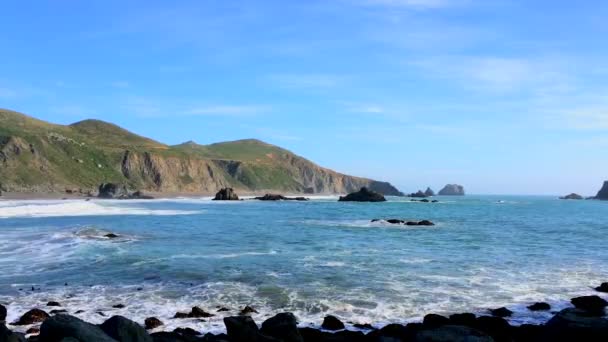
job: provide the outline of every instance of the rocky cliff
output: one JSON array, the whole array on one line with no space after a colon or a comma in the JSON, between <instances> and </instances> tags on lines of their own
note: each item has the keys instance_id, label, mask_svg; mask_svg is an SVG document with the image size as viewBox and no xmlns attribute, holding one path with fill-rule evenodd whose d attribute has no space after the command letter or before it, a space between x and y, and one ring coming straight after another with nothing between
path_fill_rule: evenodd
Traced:
<instances>
[{"instance_id":1,"label":"rocky cliff","mask_svg":"<svg viewBox=\"0 0 608 342\"><path fill-rule=\"evenodd\" d=\"M602 188L599 191L596 196L596 199L603 200L608 200L608 181L605 181Z\"/></svg>"},{"instance_id":2,"label":"rocky cliff","mask_svg":"<svg viewBox=\"0 0 608 342\"><path fill-rule=\"evenodd\" d=\"M112 124L97 120L86 120L67 126L51 124L22 114L6 110L0 110L0 190L19 192L62 192L69 190L95 191L100 183L111 182L125 183L131 187L147 191L162 192L214 193L222 188L231 187L241 192L260 192L267 191L314 194L345 193L356 191L363 187L388 195L402 195L399 191L389 183L342 174L322 167L285 149L252 139L206 145L201 145L191 142L180 145L170 146L137 135Z\"/></svg>"}]
</instances>

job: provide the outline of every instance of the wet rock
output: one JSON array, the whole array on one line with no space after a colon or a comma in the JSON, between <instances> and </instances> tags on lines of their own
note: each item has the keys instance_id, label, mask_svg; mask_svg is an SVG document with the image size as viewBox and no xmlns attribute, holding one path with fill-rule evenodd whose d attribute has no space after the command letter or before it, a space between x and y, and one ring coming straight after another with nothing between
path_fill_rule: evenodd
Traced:
<instances>
[{"instance_id":1,"label":"wet rock","mask_svg":"<svg viewBox=\"0 0 608 342\"><path fill-rule=\"evenodd\" d=\"M219 307L221 308L218 308L217 312L225 312L230 311L229 309L224 307Z\"/></svg>"},{"instance_id":2,"label":"wet rock","mask_svg":"<svg viewBox=\"0 0 608 342\"><path fill-rule=\"evenodd\" d=\"M547 311L551 309L551 307L548 303L542 302L538 302L526 307L531 311Z\"/></svg>"},{"instance_id":3,"label":"wet rock","mask_svg":"<svg viewBox=\"0 0 608 342\"><path fill-rule=\"evenodd\" d=\"M172 331L181 335L190 336L200 336L201 334L200 332L188 327L184 328L179 327L175 329Z\"/></svg>"},{"instance_id":4,"label":"wet rock","mask_svg":"<svg viewBox=\"0 0 608 342\"><path fill-rule=\"evenodd\" d=\"M327 315L324 319L321 327L326 330L330 330L332 331L345 329L345 327L343 323L336 317L332 315Z\"/></svg>"},{"instance_id":5,"label":"wet rock","mask_svg":"<svg viewBox=\"0 0 608 342\"><path fill-rule=\"evenodd\" d=\"M42 310L38 309L32 309L27 312L20 317L16 322L12 323L14 325L28 325L42 322L49 318L49 314L46 312Z\"/></svg>"},{"instance_id":6,"label":"wet rock","mask_svg":"<svg viewBox=\"0 0 608 342\"><path fill-rule=\"evenodd\" d=\"M401 224L405 222L403 220L395 219L389 219L385 221L392 224Z\"/></svg>"},{"instance_id":7,"label":"wet rock","mask_svg":"<svg viewBox=\"0 0 608 342\"><path fill-rule=\"evenodd\" d=\"M467 326L471 327L475 325L476 319L476 315L472 313L457 313L459 314L454 314L449 316L451 326L452 325L458 325Z\"/></svg>"},{"instance_id":8,"label":"wet rock","mask_svg":"<svg viewBox=\"0 0 608 342\"><path fill-rule=\"evenodd\" d=\"M550 320L545 324L546 330L545 340L550 341L608 341L608 320L596 316L584 310L572 308L562 310L558 313Z\"/></svg>"},{"instance_id":9,"label":"wet rock","mask_svg":"<svg viewBox=\"0 0 608 342\"><path fill-rule=\"evenodd\" d=\"M68 315L56 315L44 321L40 329L40 333L39 337L40 341L62 341L63 339L72 338L78 341L113 342L116 342L116 340L107 335L100 327L83 321L75 317Z\"/></svg>"},{"instance_id":10,"label":"wet rock","mask_svg":"<svg viewBox=\"0 0 608 342\"><path fill-rule=\"evenodd\" d=\"M410 221L406 222L406 225L409 226L417 226L418 224L418 222Z\"/></svg>"},{"instance_id":11,"label":"wet rock","mask_svg":"<svg viewBox=\"0 0 608 342\"><path fill-rule=\"evenodd\" d=\"M361 324L356 323L358 324L353 324L353 327L360 329L367 330L375 330L377 329L370 324L369 323Z\"/></svg>"},{"instance_id":12,"label":"wet rock","mask_svg":"<svg viewBox=\"0 0 608 342\"><path fill-rule=\"evenodd\" d=\"M273 341L279 341L277 340L260 334L258 327L250 316L235 316L231 317L225 317L224 322L228 336L231 341L250 342Z\"/></svg>"},{"instance_id":13,"label":"wet rock","mask_svg":"<svg viewBox=\"0 0 608 342\"><path fill-rule=\"evenodd\" d=\"M523 324L518 327L513 327L513 336L515 341L520 342L531 342L544 341L543 337L546 333L545 334L546 328L542 325Z\"/></svg>"},{"instance_id":14,"label":"wet rock","mask_svg":"<svg viewBox=\"0 0 608 342\"><path fill-rule=\"evenodd\" d=\"M430 329L424 329L416 333L414 340L416 342L493 342L494 340L489 336L483 332L469 327L450 325L446 325Z\"/></svg>"},{"instance_id":15,"label":"wet rock","mask_svg":"<svg viewBox=\"0 0 608 342\"><path fill-rule=\"evenodd\" d=\"M0 323L4 322L6 319L7 314L7 310L6 307L1 304L0 305Z\"/></svg>"},{"instance_id":16,"label":"wet rock","mask_svg":"<svg viewBox=\"0 0 608 342\"><path fill-rule=\"evenodd\" d=\"M62 305L58 302L54 301L49 301L47 304L47 306L53 306L55 307L60 306Z\"/></svg>"},{"instance_id":17,"label":"wet rock","mask_svg":"<svg viewBox=\"0 0 608 342\"><path fill-rule=\"evenodd\" d=\"M421 200L420 201L420 202L427 203L431 202L427 199L423 199Z\"/></svg>"},{"instance_id":18,"label":"wet rock","mask_svg":"<svg viewBox=\"0 0 608 342\"><path fill-rule=\"evenodd\" d=\"M267 194L261 197L255 197L256 200L267 201L277 201L281 200L290 201L307 201L310 199L303 197L286 197L282 195L278 194Z\"/></svg>"},{"instance_id":19,"label":"wet rock","mask_svg":"<svg viewBox=\"0 0 608 342\"><path fill-rule=\"evenodd\" d=\"M152 342L152 338L148 334L145 329L138 324L122 316L117 315L110 318L100 325L100 327L107 335L120 342Z\"/></svg>"},{"instance_id":20,"label":"wet rock","mask_svg":"<svg viewBox=\"0 0 608 342\"><path fill-rule=\"evenodd\" d=\"M0 324L0 341L5 342L25 342L26 340L24 335L20 333L14 332L13 332L7 328L4 324Z\"/></svg>"},{"instance_id":21,"label":"wet rock","mask_svg":"<svg viewBox=\"0 0 608 342\"><path fill-rule=\"evenodd\" d=\"M193 318L206 318L216 316L213 314L209 313L197 306L193 307L192 308L190 314L189 313L188 317Z\"/></svg>"},{"instance_id":22,"label":"wet rock","mask_svg":"<svg viewBox=\"0 0 608 342\"><path fill-rule=\"evenodd\" d=\"M345 201L366 202L382 202L386 201L385 197L382 194L372 191L365 187L363 187L357 192L351 193L345 196L341 196L338 201Z\"/></svg>"},{"instance_id":23,"label":"wet rock","mask_svg":"<svg viewBox=\"0 0 608 342\"><path fill-rule=\"evenodd\" d=\"M174 316L173 318L178 319L189 318L189 313L177 312Z\"/></svg>"},{"instance_id":24,"label":"wet rock","mask_svg":"<svg viewBox=\"0 0 608 342\"><path fill-rule=\"evenodd\" d=\"M121 309L121 308L125 308L125 305L123 304L115 304L117 305L113 305L112 308Z\"/></svg>"},{"instance_id":25,"label":"wet rock","mask_svg":"<svg viewBox=\"0 0 608 342\"><path fill-rule=\"evenodd\" d=\"M299 331L297 325L297 321L295 317L292 313L280 313L263 322L262 324L261 331L264 335L276 338L285 342L303 342L304 340Z\"/></svg>"},{"instance_id":26,"label":"wet rock","mask_svg":"<svg viewBox=\"0 0 608 342\"><path fill-rule=\"evenodd\" d=\"M431 202L433 203L437 203L440 201L436 200L432 200Z\"/></svg>"},{"instance_id":27,"label":"wet rock","mask_svg":"<svg viewBox=\"0 0 608 342\"><path fill-rule=\"evenodd\" d=\"M83 310L78 310L74 313L76 314L80 314L86 312Z\"/></svg>"},{"instance_id":28,"label":"wet rock","mask_svg":"<svg viewBox=\"0 0 608 342\"><path fill-rule=\"evenodd\" d=\"M604 314L604 307L608 306L608 302L600 297L596 295L586 296L578 297L571 299L571 303L577 308L600 316Z\"/></svg>"},{"instance_id":29,"label":"wet rock","mask_svg":"<svg viewBox=\"0 0 608 342\"><path fill-rule=\"evenodd\" d=\"M145 329L151 330L163 325L165 324L162 321L155 317L149 317L145 319L144 323Z\"/></svg>"},{"instance_id":30,"label":"wet rock","mask_svg":"<svg viewBox=\"0 0 608 342\"><path fill-rule=\"evenodd\" d=\"M239 199L238 195L234 192L233 188L223 188L218 192L217 192L214 199L213 200L223 201L227 201L232 200L238 201Z\"/></svg>"},{"instance_id":31,"label":"wet rock","mask_svg":"<svg viewBox=\"0 0 608 342\"><path fill-rule=\"evenodd\" d=\"M343 330L330 335L325 341L330 342L362 342L366 341L366 337L364 333L359 331L355 331Z\"/></svg>"},{"instance_id":32,"label":"wet rock","mask_svg":"<svg viewBox=\"0 0 608 342\"><path fill-rule=\"evenodd\" d=\"M104 237L111 239L120 237L116 234L112 233L107 233L109 234L105 234Z\"/></svg>"},{"instance_id":33,"label":"wet rock","mask_svg":"<svg viewBox=\"0 0 608 342\"><path fill-rule=\"evenodd\" d=\"M450 320L448 318L441 315L435 314L427 314L423 319L423 325L426 327L437 327L450 324Z\"/></svg>"},{"instance_id":34,"label":"wet rock","mask_svg":"<svg viewBox=\"0 0 608 342\"><path fill-rule=\"evenodd\" d=\"M418 225L423 226L434 226L434 223L428 220L423 220L418 222Z\"/></svg>"},{"instance_id":35,"label":"wet rock","mask_svg":"<svg viewBox=\"0 0 608 342\"><path fill-rule=\"evenodd\" d=\"M492 315L496 317L510 317L513 313L512 311L504 307L500 307L502 308L492 309L489 310Z\"/></svg>"},{"instance_id":36,"label":"wet rock","mask_svg":"<svg viewBox=\"0 0 608 342\"><path fill-rule=\"evenodd\" d=\"M26 335L38 335L40 333L40 329L37 327L32 327L28 329L27 328Z\"/></svg>"},{"instance_id":37,"label":"wet rock","mask_svg":"<svg viewBox=\"0 0 608 342\"><path fill-rule=\"evenodd\" d=\"M491 336L494 340L499 341L511 341L512 334L512 330L510 325L504 318L491 316L482 316L477 318L475 324L474 328L483 332Z\"/></svg>"},{"instance_id":38,"label":"wet rock","mask_svg":"<svg viewBox=\"0 0 608 342\"><path fill-rule=\"evenodd\" d=\"M52 310L51 309L50 314L56 315L54 314L60 314L67 313L67 310L63 309L54 309L56 310Z\"/></svg>"},{"instance_id":39,"label":"wet rock","mask_svg":"<svg viewBox=\"0 0 608 342\"><path fill-rule=\"evenodd\" d=\"M241 315L245 315L254 313L258 313L259 312L252 307L250 306L245 306L240 312Z\"/></svg>"},{"instance_id":40,"label":"wet rock","mask_svg":"<svg viewBox=\"0 0 608 342\"><path fill-rule=\"evenodd\" d=\"M608 282L604 282L599 286L595 288L596 291L601 292L608 293Z\"/></svg>"},{"instance_id":41,"label":"wet rock","mask_svg":"<svg viewBox=\"0 0 608 342\"><path fill-rule=\"evenodd\" d=\"M370 341L395 342L407 341L411 341L418 330L418 328L408 325L408 327L398 324L389 324L382 328L371 332L367 334L367 339Z\"/></svg>"}]
</instances>

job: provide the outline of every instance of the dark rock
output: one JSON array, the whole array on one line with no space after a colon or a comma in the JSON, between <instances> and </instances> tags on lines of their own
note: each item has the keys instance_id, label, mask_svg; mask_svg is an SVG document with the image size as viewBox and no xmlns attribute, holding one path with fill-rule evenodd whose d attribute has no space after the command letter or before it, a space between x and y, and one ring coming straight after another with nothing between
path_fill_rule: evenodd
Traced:
<instances>
[{"instance_id":1,"label":"dark rock","mask_svg":"<svg viewBox=\"0 0 608 342\"><path fill-rule=\"evenodd\" d=\"M499 341L511 341L512 334L512 330L510 325L504 318L489 316L482 316L477 318L475 324L474 328L483 332L491 336L494 340Z\"/></svg>"},{"instance_id":2,"label":"dark rock","mask_svg":"<svg viewBox=\"0 0 608 342\"><path fill-rule=\"evenodd\" d=\"M146 195L141 191L138 190L130 194L127 199L154 199L154 197L147 195Z\"/></svg>"},{"instance_id":3,"label":"dark rock","mask_svg":"<svg viewBox=\"0 0 608 342\"><path fill-rule=\"evenodd\" d=\"M234 200L238 201L239 199L238 195L236 194L232 188L222 188L216 195L214 199L213 200L225 201Z\"/></svg>"},{"instance_id":4,"label":"dark rock","mask_svg":"<svg viewBox=\"0 0 608 342\"><path fill-rule=\"evenodd\" d=\"M292 313L280 313L268 319L262 323L261 332L265 335L276 338L285 342L303 342L304 340L299 331L297 325L297 321L295 317Z\"/></svg>"},{"instance_id":5,"label":"dark rock","mask_svg":"<svg viewBox=\"0 0 608 342\"><path fill-rule=\"evenodd\" d=\"M255 197L255 199L263 201L277 201L281 200L292 201L307 201L310 199L303 197L286 197L282 195L278 194L267 194L261 197Z\"/></svg>"},{"instance_id":6,"label":"dark rock","mask_svg":"<svg viewBox=\"0 0 608 342\"><path fill-rule=\"evenodd\" d=\"M92 341L99 342L116 342L116 340L107 335L100 327L83 321L75 317L67 315L57 315L48 319L41 325L39 337L40 341L50 342L61 341L64 339L71 338L84 342Z\"/></svg>"},{"instance_id":7,"label":"dark rock","mask_svg":"<svg viewBox=\"0 0 608 342\"><path fill-rule=\"evenodd\" d=\"M475 325L476 319L476 315L472 313L457 313L459 314L454 314L449 316L451 326L452 325L460 325L467 326L471 327Z\"/></svg>"},{"instance_id":8,"label":"dark rock","mask_svg":"<svg viewBox=\"0 0 608 342\"><path fill-rule=\"evenodd\" d=\"M568 308L561 311L546 323L546 332L544 338L547 341L608 341L608 320L593 315L586 311L572 308Z\"/></svg>"},{"instance_id":9,"label":"dark rock","mask_svg":"<svg viewBox=\"0 0 608 342\"><path fill-rule=\"evenodd\" d=\"M178 319L189 318L189 313L178 312L174 315L173 319L174 318Z\"/></svg>"},{"instance_id":10,"label":"dark rock","mask_svg":"<svg viewBox=\"0 0 608 342\"><path fill-rule=\"evenodd\" d=\"M416 333L414 340L416 342L493 342L494 340L489 336L483 332L469 327L450 325L446 325L430 329L423 329Z\"/></svg>"},{"instance_id":11,"label":"dark rock","mask_svg":"<svg viewBox=\"0 0 608 342\"><path fill-rule=\"evenodd\" d=\"M383 221L379 219L372 219L371 221L372 223L377 222Z\"/></svg>"},{"instance_id":12,"label":"dark rock","mask_svg":"<svg viewBox=\"0 0 608 342\"><path fill-rule=\"evenodd\" d=\"M125 308L125 305L123 304L115 304L117 305L113 305L112 308L116 308L118 309Z\"/></svg>"},{"instance_id":13,"label":"dark rock","mask_svg":"<svg viewBox=\"0 0 608 342\"><path fill-rule=\"evenodd\" d=\"M345 329L345 327L343 323L336 317L331 315L327 315L324 319L321 327L326 330L332 330L332 331Z\"/></svg>"},{"instance_id":14,"label":"dark rock","mask_svg":"<svg viewBox=\"0 0 608 342\"><path fill-rule=\"evenodd\" d=\"M427 314L423 319L423 326L432 328L450 324L450 320L448 318L441 315L435 314Z\"/></svg>"},{"instance_id":15,"label":"dark rock","mask_svg":"<svg viewBox=\"0 0 608 342\"><path fill-rule=\"evenodd\" d=\"M543 341L543 337L545 334L546 328L542 325L523 324L518 327L513 327L513 336L515 341L520 342L530 342Z\"/></svg>"},{"instance_id":16,"label":"dark rock","mask_svg":"<svg viewBox=\"0 0 608 342\"><path fill-rule=\"evenodd\" d=\"M408 325L407 327L399 324L390 324L380 329L375 330L367 334L368 341L396 342L407 341L411 341L415 335L418 330L418 326L412 326Z\"/></svg>"},{"instance_id":17,"label":"dark rock","mask_svg":"<svg viewBox=\"0 0 608 342\"><path fill-rule=\"evenodd\" d=\"M584 197L580 195L575 193L571 193L571 194L561 197L560 198L560 199L569 200L583 200L584 198Z\"/></svg>"},{"instance_id":18,"label":"dark rock","mask_svg":"<svg viewBox=\"0 0 608 342\"><path fill-rule=\"evenodd\" d=\"M385 197L381 194L370 190L363 186L360 191L348 194L348 195L339 197L339 201L345 201L366 202L382 202L386 201Z\"/></svg>"},{"instance_id":19,"label":"dark rock","mask_svg":"<svg viewBox=\"0 0 608 342\"><path fill-rule=\"evenodd\" d=\"M595 199L602 200L608 200L608 181L605 181L602 188L600 189L595 198Z\"/></svg>"},{"instance_id":20,"label":"dark rock","mask_svg":"<svg viewBox=\"0 0 608 342\"><path fill-rule=\"evenodd\" d=\"M229 309L224 307L219 307L221 308L218 308L217 312L225 312L230 311Z\"/></svg>"},{"instance_id":21,"label":"dark rock","mask_svg":"<svg viewBox=\"0 0 608 342\"><path fill-rule=\"evenodd\" d=\"M429 196L427 195L426 194L426 193L420 190L415 193L412 193L408 195L408 197L419 198L424 198Z\"/></svg>"},{"instance_id":22,"label":"dark rock","mask_svg":"<svg viewBox=\"0 0 608 342\"><path fill-rule=\"evenodd\" d=\"M62 305L58 302L54 301L49 301L47 304L47 306L53 306L58 307L56 306L60 306Z\"/></svg>"},{"instance_id":23,"label":"dark rock","mask_svg":"<svg viewBox=\"0 0 608 342\"><path fill-rule=\"evenodd\" d=\"M10 331L4 324L0 324L0 341L3 342L25 342L26 340L24 335L23 334Z\"/></svg>"},{"instance_id":24,"label":"dark rock","mask_svg":"<svg viewBox=\"0 0 608 342\"><path fill-rule=\"evenodd\" d=\"M440 190L438 194L444 196L461 196L465 195L464 187L462 185L454 184L449 184L444 187L444 188Z\"/></svg>"},{"instance_id":25,"label":"dark rock","mask_svg":"<svg viewBox=\"0 0 608 342\"><path fill-rule=\"evenodd\" d=\"M241 315L245 315L254 313L258 313L258 311L253 308L249 306L245 306L240 312Z\"/></svg>"},{"instance_id":26,"label":"dark rock","mask_svg":"<svg viewBox=\"0 0 608 342\"><path fill-rule=\"evenodd\" d=\"M78 310L74 313L76 314L80 314L86 312L83 310Z\"/></svg>"},{"instance_id":27,"label":"dark rock","mask_svg":"<svg viewBox=\"0 0 608 342\"><path fill-rule=\"evenodd\" d=\"M38 309L32 309L27 312L20 317L16 322L12 323L12 325L28 325L42 322L49 318L49 314L42 310Z\"/></svg>"},{"instance_id":28,"label":"dark rock","mask_svg":"<svg viewBox=\"0 0 608 342\"><path fill-rule=\"evenodd\" d=\"M608 292L608 282L604 282L599 286L594 289L599 292L604 292L604 293Z\"/></svg>"},{"instance_id":29,"label":"dark rock","mask_svg":"<svg viewBox=\"0 0 608 342\"><path fill-rule=\"evenodd\" d=\"M437 203L440 201L436 200L432 200L431 202L433 203Z\"/></svg>"},{"instance_id":30,"label":"dark rock","mask_svg":"<svg viewBox=\"0 0 608 342\"><path fill-rule=\"evenodd\" d=\"M190 336L186 336L179 334L175 332L166 332L162 331L164 332L157 332L150 335L152 338L154 342L198 342L199 340L194 338Z\"/></svg>"},{"instance_id":31,"label":"dark rock","mask_svg":"<svg viewBox=\"0 0 608 342\"><path fill-rule=\"evenodd\" d=\"M188 327L186 328L181 328L181 327L174 329L174 331L172 331L181 335L192 336L198 336L202 335L200 332Z\"/></svg>"},{"instance_id":32,"label":"dark rock","mask_svg":"<svg viewBox=\"0 0 608 342\"><path fill-rule=\"evenodd\" d=\"M608 306L608 302L602 298L596 295L591 296L586 296L578 297L571 299L571 302L575 307L597 315L604 315L604 307Z\"/></svg>"},{"instance_id":33,"label":"dark rock","mask_svg":"<svg viewBox=\"0 0 608 342\"><path fill-rule=\"evenodd\" d=\"M407 226L417 226L418 224L418 222L409 221L405 223Z\"/></svg>"},{"instance_id":34,"label":"dark rock","mask_svg":"<svg viewBox=\"0 0 608 342\"><path fill-rule=\"evenodd\" d=\"M215 316L216 315L207 312L199 307L195 306L196 307L192 307L190 314L189 313L188 317L193 318L206 318Z\"/></svg>"},{"instance_id":35,"label":"dark rock","mask_svg":"<svg viewBox=\"0 0 608 342\"><path fill-rule=\"evenodd\" d=\"M343 330L332 334L328 334L325 340L327 342L363 342L367 340L365 334L359 331L355 331Z\"/></svg>"},{"instance_id":36,"label":"dark rock","mask_svg":"<svg viewBox=\"0 0 608 342\"><path fill-rule=\"evenodd\" d=\"M103 183L99 185L98 193L98 197L101 198L111 199L114 198L125 198L129 196L129 192L125 184L107 183Z\"/></svg>"},{"instance_id":37,"label":"dark rock","mask_svg":"<svg viewBox=\"0 0 608 342\"><path fill-rule=\"evenodd\" d=\"M112 233L107 233L109 234L105 234L104 237L112 239L115 238L120 237L116 234Z\"/></svg>"},{"instance_id":38,"label":"dark rock","mask_svg":"<svg viewBox=\"0 0 608 342\"><path fill-rule=\"evenodd\" d=\"M298 331L303 340L307 342L311 341L316 342L324 342L333 335L329 333L321 331L320 330L308 327L303 327L305 328L299 328Z\"/></svg>"},{"instance_id":39,"label":"dark rock","mask_svg":"<svg viewBox=\"0 0 608 342\"><path fill-rule=\"evenodd\" d=\"M224 322L228 336L231 341L248 342L277 341L276 339L262 335L261 335L257 326L253 320L250 316L235 316L233 317L225 317Z\"/></svg>"},{"instance_id":40,"label":"dark rock","mask_svg":"<svg viewBox=\"0 0 608 342\"><path fill-rule=\"evenodd\" d=\"M428 220L423 220L418 222L418 225L425 226L433 226L436 225L432 222Z\"/></svg>"},{"instance_id":41,"label":"dark rock","mask_svg":"<svg viewBox=\"0 0 608 342\"><path fill-rule=\"evenodd\" d=\"M429 187L428 186L424 193L427 197L435 196L435 194L433 190Z\"/></svg>"},{"instance_id":42,"label":"dark rock","mask_svg":"<svg viewBox=\"0 0 608 342\"><path fill-rule=\"evenodd\" d=\"M0 305L0 323L6 321L7 311L6 307L1 304Z\"/></svg>"},{"instance_id":43,"label":"dark rock","mask_svg":"<svg viewBox=\"0 0 608 342\"><path fill-rule=\"evenodd\" d=\"M551 309L551 307L548 303L542 302L538 302L526 307L531 311L547 311Z\"/></svg>"},{"instance_id":44,"label":"dark rock","mask_svg":"<svg viewBox=\"0 0 608 342\"><path fill-rule=\"evenodd\" d=\"M60 314L67 313L67 310L63 309L54 309L56 310L52 310L51 309L50 314L56 315L54 314Z\"/></svg>"},{"instance_id":45,"label":"dark rock","mask_svg":"<svg viewBox=\"0 0 608 342\"><path fill-rule=\"evenodd\" d=\"M40 333L40 329L36 327L32 327L28 329L27 328L26 335L32 335L30 334L38 335Z\"/></svg>"},{"instance_id":46,"label":"dark rock","mask_svg":"<svg viewBox=\"0 0 608 342\"><path fill-rule=\"evenodd\" d=\"M122 316L113 316L100 325L100 327L107 335L120 342L152 342L152 338L148 334L145 329L138 324Z\"/></svg>"},{"instance_id":47,"label":"dark rock","mask_svg":"<svg viewBox=\"0 0 608 342\"><path fill-rule=\"evenodd\" d=\"M389 219L385 221L391 224L400 224L404 223L404 221L399 219Z\"/></svg>"},{"instance_id":48,"label":"dark rock","mask_svg":"<svg viewBox=\"0 0 608 342\"><path fill-rule=\"evenodd\" d=\"M160 326L164 325L164 323L157 318L155 317L149 317L144 320L145 329L149 330L154 329Z\"/></svg>"},{"instance_id":49,"label":"dark rock","mask_svg":"<svg viewBox=\"0 0 608 342\"><path fill-rule=\"evenodd\" d=\"M420 202L427 203L431 202L427 199L423 199L421 200L420 201Z\"/></svg>"},{"instance_id":50,"label":"dark rock","mask_svg":"<svg viewBox=\"0 0 608 342\"><path fill-rule=\"evenodd\" d=\"M376 330L376 328L371 325L372 324L366 323L364 324L353 324L353 327L360 329L369 330Z\"/></svg>"},{"instance_id":51,"label":"dark rock","mask_svg":"<svg viewBox=\"0 0 608 342\"><path fill-rule=\"evenodd\" d=\"M512 311L504 307L500 307L502 308L495 309L491 309L489 310L492 315L496 317L510 317L513 313Z\"/></svg>"}]
</instances>

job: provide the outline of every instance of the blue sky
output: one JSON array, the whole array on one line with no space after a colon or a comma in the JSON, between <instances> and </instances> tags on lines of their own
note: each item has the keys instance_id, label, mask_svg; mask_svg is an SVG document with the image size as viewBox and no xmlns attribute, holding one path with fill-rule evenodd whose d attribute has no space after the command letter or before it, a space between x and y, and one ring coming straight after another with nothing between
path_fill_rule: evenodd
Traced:
<instances>
[{"instance_id":1,"label":"blue sky","mask_svg":"<svg viewBox=\"0 0 608 342\"><path fill-rule=\"evenodd\" d=\"M201 144L252 137L283 146L320 164L342 172L386 180L407 191L454 182L463 184L470 193L535 194L595 193L608 176L608 44L608 1L394 0L252 1L6 1L0 3L0 17L3 28L0 38L0 106L59 123L69 123L88 118L101 118L165 143L175 144L192 139Z\"/></svg>"}]
</instances>

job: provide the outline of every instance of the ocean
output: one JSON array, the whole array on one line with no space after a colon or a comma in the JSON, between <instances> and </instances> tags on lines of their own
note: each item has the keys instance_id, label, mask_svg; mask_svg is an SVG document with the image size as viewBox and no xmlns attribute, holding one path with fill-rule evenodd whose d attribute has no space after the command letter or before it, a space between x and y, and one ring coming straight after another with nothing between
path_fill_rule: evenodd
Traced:
<instances>
[{"instance_id":1,"label":"ocean","mask_svg":"<svg viewBox=\"0 0 608 342\"><path fill-rule=\"evenodd\" d=\"M510 323L543 322L552 316L550 312L530 312L524 308L535 301L547 301L556 310L567 306L570 297L594 293L591 287L608 280L608 201L569 201L537 196L484 196L438 197L439 203L411 202L409 198L389 197L385 203L337 203L337 197L314 197L308 202L263 202L259 201L215 202L209 198L191 199L186 198L140 201L90 200L0 201L0 302L9 305L9 323L33 307L44 308L49 300L58 301L72 314L94 323L101 323L111 315L121 314L141 323L146 317L155 316L165 322L164 330L187 326L206 332L224 331L223 316L236 314L247 304L259 311L252 317L259 323L280 311L294 312L302 326L319 326L325 315L332 314L349 323L371 323L377 325L418 321L427 313L446 314L464 312L487 314L487 309L506 306L515 312ZM194 319L171 319L178 310L188 312L195 305L215 314L204 322ZM370 221L389 218L433 221L437 225L430 227L406 226ZM104 236L111 232L119 236L113 240ZM216 312L219 307L229 308L229 312ZM122 303L125 308L112 308Z\"/></svg>"}]
</instances>

